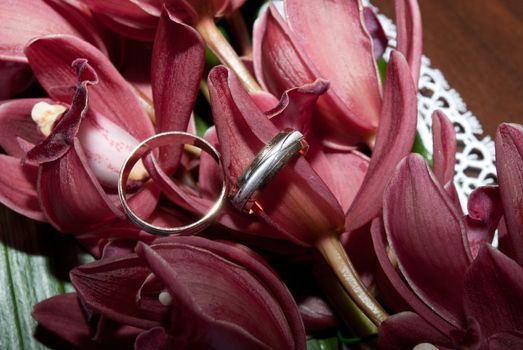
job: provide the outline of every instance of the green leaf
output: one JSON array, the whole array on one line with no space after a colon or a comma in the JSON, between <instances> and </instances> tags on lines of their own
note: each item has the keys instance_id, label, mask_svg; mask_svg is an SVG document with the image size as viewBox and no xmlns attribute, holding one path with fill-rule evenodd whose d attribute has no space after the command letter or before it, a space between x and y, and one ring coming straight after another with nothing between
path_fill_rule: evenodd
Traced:
<instances>
[{"instance_id":1,"label":"green leaf","mask_svg":"<svg viewBox=\"0 0 523 350\"><path fill-rule=\"evenodd\" d=\"M319 339L314 338L307 341L307 349L310 350L338 350L339 348L338 341L337 337L331 337L327 338Z\"/></svg>"},{"instance_id":2,"label":"green leaf","mask_svg":"<svg viewBox=\"0 0 523 350\"><path fill-rule=\"evenodd\" d=\"M73 290L71 285L56 277L56 274L67 276L67 272L61 273L59 268L70 265L71 252L77 252L72 239L63 235L59 235L46 225L40 224L16 214L0 205L0 220L2 226L0 236L0 349L47 349L33 337L36 323L31 316L33 306L40 301L61 293ZM51 272L52 267L56 267L56 272Z\"/></svg>"},{"instance_id":3,"label":"green leaf","mask_svg":"<svg viewBox=\"0 0 523 350\"><path fill-rule=\"evenodd\" d=\"M424 144L419 133L420 132L416 132L414 143L412 148L412 152L415 153L419 154L424 158L425 158L430 167L432 167L432 158L431 154L427 149Z\"/></svg>"}]
</instances>

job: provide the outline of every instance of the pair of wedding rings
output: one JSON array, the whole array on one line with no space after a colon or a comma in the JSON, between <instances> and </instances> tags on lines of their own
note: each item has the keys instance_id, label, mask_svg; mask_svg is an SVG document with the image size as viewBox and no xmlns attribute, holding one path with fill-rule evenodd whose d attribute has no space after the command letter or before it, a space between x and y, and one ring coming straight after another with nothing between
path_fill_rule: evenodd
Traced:
<instances>
[{"instance_id":1,"label":"pair of wedding rings","mask_svg":"<svg viewBox=\"0 0 523 350\"><path fill-rule=\"evenodd\" d=\"M211 224L213 219L219 214L227 198L234 207L240 211L250 213L256 204L256 200L265 186L269 184L274 177L291 159L300 154L304 154L308 147L303 135L298 130L280 132L258 153L232 189L228 189L225 170L221 163L221 155L212 145L202 138L185 132L166 132L155 135L143 141L134 148L125 161L120 172L118 184L118 195L124 211L132 222L147 232L158 235L182 234L196 234ZM137 162L157 148L165 146L175 146L178 145L192 145L209 154L218 164L223 173L223 179L221 191L217 199L203 217L196 221L183 226L171 227L163 227L154 225L139 217L130 206L127 200L127 185L129 174Z\"/></svg>"}]
</instances>

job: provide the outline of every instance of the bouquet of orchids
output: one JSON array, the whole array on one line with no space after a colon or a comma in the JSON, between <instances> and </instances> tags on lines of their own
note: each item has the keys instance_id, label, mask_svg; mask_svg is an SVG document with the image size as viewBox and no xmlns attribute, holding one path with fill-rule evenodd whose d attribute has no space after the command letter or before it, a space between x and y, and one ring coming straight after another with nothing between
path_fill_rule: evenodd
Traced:
<instances>
[{"instance_id":1,"label":"bouquet of orchids","mask_svg":"<svg viewBox=\"0 0 523 350\"><path fill-rule=\"evenodd\" d=\"M68 271L74 290L34 304L32 316L38 324L37 339L52 348L119 349L498 349L523 348L523 126L502 124L496 136L498 185L478 188L469 196L465 215L453 183L456 147L454 127L440 110L432 115L434 152L430 162L412 151L416 135L418 82L422 49L420 15L417 0L396 0L397 44L384 61L387 39L374 12L356 0L288 0L272 2L233 0L20 0L0 2L0 203L33 220L48 223L55 230L73 237L95 260ZM2 348L15 348L16 339L1 339ZM161 145L153 143L167 134L170 141ZM496 247L491 244L496 230L499 237Z\"/></svg>"}]
</instances>

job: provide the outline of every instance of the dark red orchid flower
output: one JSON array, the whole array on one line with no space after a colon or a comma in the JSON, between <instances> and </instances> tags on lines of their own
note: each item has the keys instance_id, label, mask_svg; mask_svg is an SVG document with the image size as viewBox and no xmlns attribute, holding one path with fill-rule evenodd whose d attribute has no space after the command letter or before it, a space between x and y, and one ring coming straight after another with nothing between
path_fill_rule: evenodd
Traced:
<instances>
[{"instance_id":1,"label":"dark red orchid flower","mask_svg":"<svg viewBox=\"0 0 523 350\"><path fill-rule=\"evenodd\" d=\"M382 108L382 93L373 52L373 43L367 29L372 27L372 19L367 15L368 28L365 23L364 10L359 0L343 1L327 1L321 0L309 1L305 7L300 0L285 0L282 13L272 4L255 25L253 50L255 71L258 80L266 90L278 96L291 87L302 85L320 78L328 80L331 88L318 99L315 120L315 130L327 143L348 146L363 142L373 146ZM417 86L421 55L421 25L418 5L415 0L397 0L398 48L407 59L411 68L413 78Z\"/></svg>"},{"instance_id":2,"label":"dark red orchid flower","mask_svg":"<svg viewBox=\"0 0 523 350\"><path fill-rule=\"evenodd\" d=\"M261 258L246 247L231 243L222 243L195 237L171 237L157 240L151 247L139 242L135 253L108 258L78 267L71 272L71 278L81 304L71 295L58 296L38 304L34 310L33 315L41 326L78 347L94 347L99 340L99 346L103 346L105 340L114 343L114 336L124 333L134 341L135 349L229 349L233 346L238 349L305 349L305 333L298 309L288 290ZM119 325L113 336L107 332L107 324L102 326L98 320L98 331L93 342L87 321L94 322L95 318ZM70 315L70 325L63 327L64 315ZM88 312L89 318L82 317L80 304ZM105 329L104 339L100 333L101 328ZM55 307L63 312L56 314Z\"/></svg>"},{"instance_id":3,"label":"dark red orchid flower","mask_svg":"<svg viewBox=\"0 0 523 350\"><path fill-rule=\"evenodd\" d=\"M491 239L501 215L499 193L496 187L479 188L471 195L468 205L469 214L463 217L451 195L442 185L447 183L441 175L451 173L445 170L451 162L442 161L451 157L441 150L453 147L438 148L445 143L434 141L436 153L433 176L422 158L415 155L408 156L398 167L385 192L384 198L383 219L375 219L372 226L372 234L375 248L384 277L381 290L384 298L395 310L413 310L395 315L384 322L380 331L381 341L384 347L392 349L409 349L420 343L430 343L442 348L466 347L473 349L499 349L506 343L519 348L523 343L523 328L522 309L518 302L523 295L523 269L515 262L489 245ZM435 137L446 134L442 132L452 126L439 115L433 116L436 122ZM387 249L391 250L393 257L391 263ZM395 268L396 260L399 270Z\"/></svg>"},{"instance_id":4,"label":"dark red orchid flower","mask_svg":"<svg viewBox=\"0 0 523 350\"><path fill-rule=\"evenodd\" d=\"M28 86L35 79L28 64L28 60L24 53L24 48L30 40L40 36L52 34L61 34L72 35L85 40L97 47L103 54L108 55L106 45L102 33L90 19L90 14L82 11L66 2L51 0L41 1L22 0L18 1L1 1L0 6L0 31L2 35L0 39L0 100L10 98Z\"/></svg>"},{"instance_id":5,"label":"dark red orchid flower","mask_svg":"<svg viewBox=\"0 0 523 350\"><path fill-rule=\"evenodd\" d=\"M139 40L150 41L154 39L163 5L165 5L176 11L179 18L186 21L191 24L196 24L201 17L220 17L237 9L246 1L244 0L125 0L121 1L93 0L85 0L83 1L96 16L99 19L106 25L114 31L124 36Z\"/></svg>"},{"instance_id":6,"label":"dark red orchid flower","mask_svg":"<svg viewBox=\"0 0 523 350\"><path fill-rule=\"evenodd\" d=\"M25 54L36 77L50 98L7 101L0 105L0 143L6 154L0 155L0 162L7 171L2 172L0 184L0 200L12 209L34 219L48 221L60 231L81 233L93 230L105 223L125 218L116 195L116 181L121 165L131 149L141 140L157 132L169 130L187 130L189 120L203 70L204 60L203 44L193 29L172 19L167 11L162 14L156 40L152 65L152 80L155 115L154 125L140 103L136 92L120 74L103 53L79 38L68 35L45 36L33 40L25 49ZM146 183L142 190L132 200L143 217L150 216L156 205L159 192ZM161 151L159 161L168 169L174 169L180 160L179 149ZM149 177L143 167L134 180L139 182ZM172 46L172 38L184 38Z\"/></svg>"}]
</instances>

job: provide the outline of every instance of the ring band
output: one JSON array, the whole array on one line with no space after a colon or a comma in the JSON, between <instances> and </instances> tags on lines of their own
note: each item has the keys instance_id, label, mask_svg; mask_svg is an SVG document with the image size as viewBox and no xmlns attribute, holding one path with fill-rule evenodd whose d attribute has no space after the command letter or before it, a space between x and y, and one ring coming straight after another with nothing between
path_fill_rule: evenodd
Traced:
<instances>
[{"instance_id":1,"label":"ring band","mask_svg":"<svg viewBox=\"0 0 523 350\"><path fill-rule=\"evenodd\" d=\"M250 165L238 180L237 185L230 199L232 205L239 210L245 212L252 213L252 208L256 203L256 199L259 195L261 191L286 164L294 157L299 154L305 154L308 148L308 145L302 133L294 130L281 132L274 137L256 156Z\"/></svg>"},{"instance_id":2,"label":"ring band","mask_svg":"<svg viewBox=\"0 0 523 350\"><path fill-rule=\"evenodd\" d=\"M163 236L174 234L194 234L200 232L208 226L212 220L219 212L226 197L227 190L225 173L223 176L223 180L221 193L216 201L206 214L198 220L188 225L175 227L162 227L153 225L144 220L136 215L129 205L126 198L127 193L126 188L129 175L135 164L143 157L154 149L163 146L186 145L193 145L210 154L215 161L219 164L221 161L221 157L217 150L209 143L201 137L184 132L166 132L157 134L139 143L128 156L123 165L120 172L118 182L118 195L123 208L129 219L136 225L150 233Z\"/></svg>"}]
</instances>

